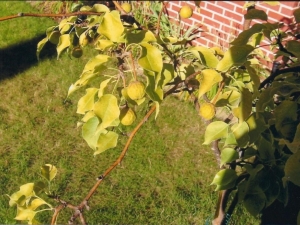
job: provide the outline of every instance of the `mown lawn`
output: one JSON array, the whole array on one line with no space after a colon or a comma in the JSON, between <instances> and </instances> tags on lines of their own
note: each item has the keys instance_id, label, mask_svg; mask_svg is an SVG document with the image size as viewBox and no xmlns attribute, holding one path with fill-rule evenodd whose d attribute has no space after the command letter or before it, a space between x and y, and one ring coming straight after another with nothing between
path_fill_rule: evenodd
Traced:
<instances>
[{"instance_id":1,"label":"mown lawn","mask_svg":"<svg viewBox=\"0 0 300 225\"><path fill-rule=\"evenodd\" d=\"M55 164L60 171L52 186L63 199L77 205L95 182L97 177L117 158L127 137L121 135L119 147L93 157L93 152L81 137L80 129L75 128L80 118L76 113L76 103L84 90L73 95L68 101L64 101L70 84L75 82L89 58L96 54L91 48L84 49L85 55L79 59L70 59L65 55L56 61L55 49L51 45L43 55L42 59L38 64L34 55L37 42L43 38L46 28L55 24L51 19L31 18L20 18L1 22L0 31L0 93L1 97L0 106L0 191L0 224L15 224L15 208L9 208L7 194L11 194L19 189L19 185L43 179L39 176L40 167L46 163ZM157 120L149 119L135 137L123 162L106 178L90 201L91 210L85 214L87 221L92 224L203 224L213 217L217 195L213 187L209 185L218 168L211 150L203 144L204 125L191 104L169 97L161 106ZM0 6L0 17L17 13L34 11L28 3L22 2L1 1ZM239 207L234 224L258 224ZM59 224L66 224L72 213L66 209L59 217ZM44 224L50 222L50 214L44 213L38 219ZM144 111L138 117L142 118Z\"/></svg>"}]
</instances>

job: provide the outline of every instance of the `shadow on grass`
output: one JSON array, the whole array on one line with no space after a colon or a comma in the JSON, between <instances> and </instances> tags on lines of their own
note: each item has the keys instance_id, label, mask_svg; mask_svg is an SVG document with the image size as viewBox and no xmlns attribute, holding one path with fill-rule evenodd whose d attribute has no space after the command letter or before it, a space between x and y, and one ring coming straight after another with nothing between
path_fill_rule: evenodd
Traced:
<instances>
[{"instance_id":1,"label":"shadow on grass","mask_svg":"<svg viewBox=\"0 0 300 225\"><path fill-rule=\"evenodd\" d=\"M36 55L36 51L38 42L42 40L45 36L45 34L42 34L30 40L23 42L17 44L0 50L0 81L4 79L10 78L24 71L37 64L38 62ZM40 54L40 60L47 58L51 58L56 57L56 49L54 45L48 42L47 42Z\"/></svg>"}]
</instances>

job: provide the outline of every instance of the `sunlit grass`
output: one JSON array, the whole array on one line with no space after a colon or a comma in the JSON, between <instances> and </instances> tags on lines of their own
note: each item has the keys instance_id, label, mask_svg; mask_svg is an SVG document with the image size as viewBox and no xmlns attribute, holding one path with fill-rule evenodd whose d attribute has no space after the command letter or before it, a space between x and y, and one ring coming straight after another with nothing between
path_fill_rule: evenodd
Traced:
<instances>
[{"instance_id":1,"label":"sunlit grass","mask_svg":"<svg viewBox=\"0 0 300 225\"><path fill-rule=\"evenodd\" d=\"M54 58L46 59L11 78L0 80L0 166L1 176L0 188L1 192L0 201L0 224L13 224L16 210L8 207L8 199L4 194L11 194L19 189L20 185L41 180L39 175L40 167L47 162L56 165L59 171L58 175L54 182L53 187L62 199L77 204L81 201L95 182L97 177L103 173L114 161L118 156L127 137L121 135L120 140L121 144L116 148L94 157L93 152L80 136L80 129L76 129L76 123L80 118L76 113L76 103L84 90L73 95L68 101L64 102L69 87L79 76L86 62L95 52L87 47L84 57L70 60L65 54L58 61ZM203 139L204 125L191 104L169 97L161 106L158 119L150 118L135 137L123 162L106 178L90 201L91 210L85 213L87 221L91 224L202 224L213 216L217 195L214 191L214 187L209 185L218 168L210 148L202 145ZM13 27L17 30L21 30L24 22L33 24L18 34L10 32L10 36L0 36L1 46L8 46L34 37L53 23L49 18L43 22L34 18L27 18L26 22L21 18L5 22L6 29ZM13 7L16 13L24 10L28 12L32 9L25 2L1 2L0 5ZM66 223L71 216L71 212L66 210L59 217L61 223ZM240 215L238 224L254 224L253 219ZM38 216L42 223L49 223L51 214ZM4 7L0 7L0 15L6 15L11 12ZM139 114L140 119L143 115L144 111Z\"/></svg>"}]
</instances>

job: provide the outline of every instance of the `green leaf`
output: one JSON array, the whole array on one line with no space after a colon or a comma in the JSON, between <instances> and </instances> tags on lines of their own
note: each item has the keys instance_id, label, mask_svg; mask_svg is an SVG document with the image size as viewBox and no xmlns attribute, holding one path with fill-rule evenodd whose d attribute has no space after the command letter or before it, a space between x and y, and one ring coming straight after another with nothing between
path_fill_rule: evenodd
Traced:
<instances>
[{"instance_id":1,"label":"green leaf","mask_svg":"<svg viewBox=\"0 0 300 225\"><path fill-rule=\"evenodd\" d=\"M210 68L216 68L217 64L218 66L219 61L215 55L214 55L213 51L205 47L201 46L196 46L188 49L188 52L190 52L196 57L206 66Z\"/></svg>"},{"instance_id":2,"label":"green leaf","mask_svg":"<svg viewBox=\"0 0 300 225\"><path fill-rule=\"evenodd\" d=\"M59 41L59 42L56 49L57 49L57 60L63 51L64 50L69 47L71 43L70 42L70 35L68 34L64 34L60 36Z\"/></svg>"},{"instance_id":3,"label":"green leaf","mask_svg":"<svg viewBox=\"0 0 300 225\"><path fill-rule=\"evenodd\" d=\"M37 195L41 193L46 187L46 184L44 182L40 181L38 181L38 182L34 184L34 193Z\"/></svg>"},{"instance_id":4,"label":"green leaf","mask_svg":"<svg viewBox=\"0 0 300 225\"><path fill-rule=\"evenodd\" d=\"M104 94L94 105L94 109L95 115L101 119L101 123L98 129L100 130L109 127L115 120L119 118L120 112L119 106L118 105L118 101L116 97L114 95L110 94Z\"/></svg>"},{"instance_id":5,"label":"green leaf","mask_svg":"<svg viewBox=\"0 0 300 225\"><path fill-rule=\"evenodd\" d=\"M261 32L264 27L264 25L262 24L254 24L251 28L240 33L236 39L229 44L234 45L238 45L238 46L242 45L246 45L251 37L252 36L257 33Z\"/></svg>"},{"instance_id":6,"label":"green leaf","mask_svg":"<svg viewBox=\"0 0 300 225\"><path fill-rule=\"evenodd\" d=\"M96 117L91 117L82 127L82 136L85 141L86 141L90 148L91 148L94 150L96 150L97 144L98 139L100 135L100 132L95 133L99 124L99 119Z\"/></svg>"},{"instance_id":7,"label":"green leaf","mask_svg":"<svg viewBox=\"0 0 300 225\"><path fill-rule=\"evenodd\" d=\"M297 152L290 156L286 162L284 170L285 174L285 179L292 182L293 183L298 186L300 186L300 151L297 151Z\"/></svg>"},{"instance_id":8,"label":"green leaf","mask_svg":"<svg viewBox=\"0 0 300 225\"><path fill-rule=\"evenodd\" d=\"M300 8L296 9L293 13L296 23L300 23Z\"/></svg>"},{"instance_id":9,"label":"green leaf","mask_svg":"<svg viewBox=\"0 0 300 225\"><path fill-rule=\"evenodd\" d=\"M247 57L254 49L254 47L250 45L243 45L239 46L231 46L229 50L225 52L223 59L219 62L216 68L216 70L223 72L225 72L229 70L232 66L238 66L242 65L246 62L247 58Z\"/></svg>"},{"instance_id":10,"label":"green leaf","mask_svg":"<svg viewBox=\"0 0 300 225\"><path fill-rule=\"evenodd\" d=\"M149 71L144 71L144 73L147 77L147 83L145 91L152 101L159 102L161 102L163 98L163 89L159 86L158 86L156 82L156 78L158 75L158 73L154 73L157 75L153 76Z\"/></svg>"},{"instance_id":11,"label":"green leaf","mask_svg":"<svg viewBox=\"0 0 300 225\"><path fill-rule=\"evenodd\" d=\"M227 163L229 163L239 158L238 152L232 148L224 148L221 152L221 166Z\"/></svg>"},{"instance_id":12,"label":"green leaf","mask_svg":"<svg viewBox=\"0 0 300 225\"><path fill-rule=\"evenodd\" d=\"M236 140L239 147L246 147L249 141L249 137L248 132L249 134L249 128L246 122L241 122L243 123L234 124L231 128Z\"/></svg>"},{"instance_id":13,"label":"green leaf","mask_svg":"<svg viewBox=\"0 0 300 225\"><path fill-rule=\"evenodd\" d=\"M228 134L228 130L229 126L227 123L220 121L216 121L211 123L207 126L207 127L205 131L205 140L203 144L207 145L211 143L212 141L217 140L223 138L225 138Z\"/></svg>"},{"instance_id":14,"label":"green leaf","mask_svg":"<svg viewBox=\"0 0 300 225\"><path fill-rule=\"evenodd\" d=\"M141 56L138 60L139 65L144 69L149 71L153 71L159 73L162 71L163 65L162 55L160 50L153 46L147 43L141 43L142 51Z\"/></svg>"},{"instance_id":15,"label":"green leaf","mask_svg":"<svg viewBox=\"0 0 300 225\"><path fill-rule=\"evenodd\" d=\"M106 12L105 14L100 25L99 26L97 30L98 33L103 35L113 42L122 42L122 38L121 37L124 31L124 27L121 21L119 12L117 11Z\"/></svg>"},{"instance_id":16,"label":"green leaf","mask_svg":"<svg viewBox=\"0 0 300 225\"><path fill-rule=\"evenodd\" d=\"M275 152L274 145L268 140L262 136L261 135L256 143L258 147L259 157L264 161L270 162L273 163L275 162L271 161L275 159L274 152Z\"/></svg>"},{"instance_id":17,"label":"green leaf","mask_svg":"<svg viewBox=\"0 0 300 225\"><path fill-rule=\"evenodd\" d=\"M84 114L88 111L92 110L94 106L94 103L95 95L98 91L100 89L94 88L89 88L87 89L86 90L86 94L82 97L79 99L77 107L77 113L80 114Z\"/></svg>"},{"instance_id":18,"label":"green leaf","mask_svg":"<svg viewBox=\"0 0 300 225\"><path fill-rule=\"evenodd\" d=\"M244 122L249 116L251 114L252 108L252 95L248 88L242 88L241 93L241 98L240 102L239 107L234 109L233 111L235 116L238 117L240 123Z\"/></svg>"},{"instance_id":19,"label":"green leaf","mask_svg":"<svg viewBox=\"0 0 300 225\"><path fill-rule=\"evenodd\" d=\"M48 38L47 37L45 38L38 42L40 43L37 44L37 48L36 55L38 60L39 60L39 56L41 51L46 43L48 42Z\"/></svg>"},{"instance_id":20,"label":"green leaf","mask_svg":"<svg viewBox=\"0 0 300 225\"><path fill-rule=\"evenodd\" d=\"M158 81L158 86L160 86L162 88L168 83L173 80L175 76L174 71L175 73L173 64L165 63L163 63L163 68Z\"/></svg>"},{"instance_id":21,"label":"green leaf","mask_svg":"<svg viewBox=\"0 0 300 225\"><path fill-rule=\"evenodd\" d=\"M268 20L268 17L266 13L262 10L254 9L249 10L244 16L244 19L248 20L257 19L263 20L266 21Z\"/></svg>"},{"instance_id":22,"label":"green leaf","mask_svg":"<svg viewBox=\"0 0 300 225\"><path fill-rule=\"evenodd\" d=\"M300 43L298 41L294 40L289 40L291 41L287 41L286 46L286 50L292 53L299 59L300 57Z\"/></svg>"},{"instance_id":23,"label":"green leaf","mask_svg":"<svg viewBox=\"0 0 300 225\"><path fill-rule=\"evenodd\" d=\"M291 151L291 152L295 153L299 151L300 149L300 123L299 125L298 123L297 128L293 141L294 142L289 143L291 142L287 141L285 143L287 146Z\"/></svg>"},{"instance_id":24,"label":"green leaf","mask_svg":"<svg viewBox=\"0 0 300 225\"><path fill-rule=\"evenodd\" d=\"M44 178L50 182L51 181L54 179L57 173L57 168L53 165L49 164L45 164L45 165L41 167L41 174Z\"/></svg>"},{"instance_id":25,"label":"green leaf","mask_svg":"<svg viewBox=\"0 0 300 225\"><path fill-rule=\"evenodd\" d=\"M248 133L250 140L249 138L249 142L250 144L255 142L258 139L262 132L266 130L267 128L267 126L263 118L258 117L257 119L256 114L257 113L252 113L248 118L246 121L246 124L247 122L249 129L249 133Z\"/></svg>"},{"instance_id":26,"label":"green leaf","mask_svg":"<svg viewBox=\"0 0 300 225\"><path fill-rule=\"evenodd\" d=\"M116 147L118 139L118 134L112 131L109 131L105 133L101 133L97 141L97 147L95 153L94 151L94 155L96 155L103 152L108 149Z\"/></svg>"},{"instance_id":27,"label":"green leaf","mask_svg":"<svg viewBox=\"0 0 300 225\"><path fill-rule=\"evenodd\" d=\"M215 176L211 185L217 185L216 189L214 190L216 191L220 190L224 190L232 188L235 186L235 183L238 177L235 171L231 169L222 169L224 170L220 170Z\"/></svg>"},{"instance_id":28,"label":"green leaf","mask_svg":"<svg viewBox=\"0 0 300 225\"><path fill-rule=\"evenodd\" d=\"M263 191L261 191L254 194L249 194L245 196L244 201L244 205L248 212L253 216L257 216L264 208L266 204L266 197Z\"/></svg>"},{"instance_id":29,"label":"green leaf","mask_svg":"<svg viewBox=\"0 0 300 225\"><path fill-rule=\"evenodd\" d=\"M218 72L213 69L203 69L200 76L200 84L199 91L198 95L200 99L204 94L212 89L213 85L217 83L222 81L223 78L222 77Z\"/></svg>"}]
</instances>

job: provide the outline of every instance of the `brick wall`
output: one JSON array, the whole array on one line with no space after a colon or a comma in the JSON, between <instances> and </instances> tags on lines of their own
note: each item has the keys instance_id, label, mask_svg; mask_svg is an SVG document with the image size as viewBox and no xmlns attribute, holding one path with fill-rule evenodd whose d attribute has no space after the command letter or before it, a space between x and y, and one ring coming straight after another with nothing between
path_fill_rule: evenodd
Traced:
<instances>
[{"instance_id":1,"label":"brick wall","mask_svg":"<svg viewBox=\"0 0 300 225\"><path fill-rule=\"evenodd\" d=\"M204 32L201 32L200 37L194 41L194 44L203 45L209 47L216 46L214 45L222 46L225 51L229 46L229 42L233 40L242 30L243 26L245 10L242 9L246 1L201 1L200 8L196 8L194 1L169 1L167 7L170 18L178 21L178 12L183 5L187 5L191 6L194 12L192 17L188 19L183 19L182 22L187 25L195 25L200 23ZM272 6L261 1L257 1L256 5L256 9L264 10L268 16L268 22L273 23L277 21L281 21L287 23L287 24L293 21L293 11L300 6L300 1L280 1L280 5ZM273 58L271 53L268 47L265 47L264 50L270 58ZM265 40L263 44L269 44ZM260 21L252 21L255 22L262 22Z\"/></svg>"}]
</instances>

